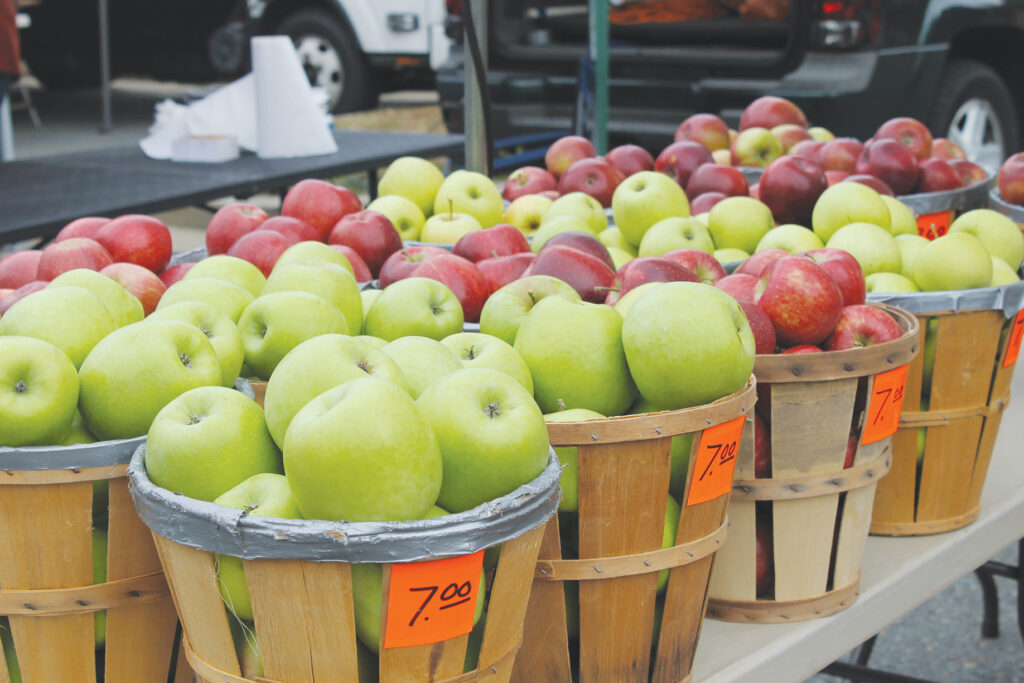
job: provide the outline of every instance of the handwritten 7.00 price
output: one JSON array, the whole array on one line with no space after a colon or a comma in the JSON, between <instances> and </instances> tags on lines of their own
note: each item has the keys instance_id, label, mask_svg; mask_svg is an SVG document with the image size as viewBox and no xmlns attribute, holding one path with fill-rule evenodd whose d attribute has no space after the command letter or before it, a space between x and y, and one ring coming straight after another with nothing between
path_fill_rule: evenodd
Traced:
<instances>
[{"instance_id":1,"label":"handwritten 7.00 price","mask_svg":"<svg viewBox=\"0 0 1024 683\"><path fill-rule=\"evenodd\" d=\"M874 396L880 400L879 406L873 417L873 424L881 426L885 424L886 420L892 416L890 402L895 403L902 403L904 392L904 386L899 386L895 388L885 388L875 392Z\"/></svg>"},{"instance_id":2,"label":"handwritten 7.00 price","mask_svg":"<svg viewBox=\"0 0 1024 683\"><path fill-rule=\"evenodd\" d=\"M725 465L735 459L738 448L738 442L734 441L729 443L724 443L708 444L707 448L711 450L713 454L700 476L698 481L702 481L710 474L714 465Z\"/></svg>"},{"instance_id":3,"label":"handwritten 7.00 price","mask_svg":"<svg viewBox=\"0 0 1024 683\"><path fill-rule=\"evenodd\" d=\"M864 426L861 444L866 445L877 442L894 434L898 428L902 407L909 365L905 365L875 376L866 420Z\"/></svg>"},{"instance_id":4,"label":"handwritten 7.00 price","mask_svg":"<svg viewBox=\"0 0 1024 683\"><path fill-rule=\"evenodd\" d=\"M691 483L686 505L690 506L709 501L727 493L731 490L733 474L744 424L746 417L741 416L733 420L704 430L697 449L693 473L694 479Z\"/></svg>"},{"instance_id":5,"label":"handwritten 7.00 price","mask_svg":"<svg viewBox=\"0 0 1024 683\"><path fill-rule=\"evenodd\" d=\"M461 584L451 583L441 592L440 601L448 604L441 604L438 609L445 610L469 602L472 591L472 582L466 581ZM427 596L408 623L410 627L414 626L417 620L427 607L438 591L439 586L426 586L409 588L409 592L427 592ZM456 598L463 598L454 602L449 602ZM424 617L424 620L429 620L429 617Z\"/></svg>"}]
</instances>

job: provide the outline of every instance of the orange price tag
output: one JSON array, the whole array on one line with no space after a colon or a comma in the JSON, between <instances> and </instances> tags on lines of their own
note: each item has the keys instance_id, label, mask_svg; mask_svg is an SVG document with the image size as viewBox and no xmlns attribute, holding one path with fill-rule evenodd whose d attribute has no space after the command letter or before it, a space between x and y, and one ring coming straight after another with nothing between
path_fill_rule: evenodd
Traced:
<instances>
[{"instance_id":1,"label":"orange price tag","mask_svg":"<svg viewBox=\"0 0 1024 683\"><path fill-rule=\"evenodd\" d=\"M732 487L733 474L745 420L745 415L731 421L703 430L694 465L693 477L686 505L690 506L709 501L729 492Z\"/></svg>"},{"instance_id":2,"label":"orange price tag","mask_svg":"<svg viewBox=\"0 0 1024 683\"><path fill-rule=\"evenodd\" d=\"M875 376L862 436L861 445L867 445L879 441L894 434L898 428L904 396L905 383L910 365L905 365Z\"/></svg>"},{"instance_id":3,"label":"orange price tag","mask_svg":"<svg viewBox=\"0 0 1024 683\"><path fill-rule=\"evenodd\" d=\"M1024 308L1016 314L1010 333L1009 341L1004 359L1002 365L1004 367L1009 367L1015 363L1018 357L1024 332Z\"/></svg>"},{"instance_id":4,"label":"orange price tag","mask_svg":"<svg viewBox=\"0 0 1024 683\"><path fill-rule=\"evenodd\" d=\"M484 550L474 554L432 561L392 565L390 582L384 643L385 648L409 647L434 643L469 633L472 629L482 570Z\"/></svg>"},{"instance_id":5,"label":"orange price tag","mask_svg":"<svg viewBox=\"0 0 1024 683\"><path fill-rule=\"evenodd\" d=\"M918 234L930 240L933 240L946 234L949 228L952 216L951 210L918 216L917 220Z\"/></svg>"}]
</instances>

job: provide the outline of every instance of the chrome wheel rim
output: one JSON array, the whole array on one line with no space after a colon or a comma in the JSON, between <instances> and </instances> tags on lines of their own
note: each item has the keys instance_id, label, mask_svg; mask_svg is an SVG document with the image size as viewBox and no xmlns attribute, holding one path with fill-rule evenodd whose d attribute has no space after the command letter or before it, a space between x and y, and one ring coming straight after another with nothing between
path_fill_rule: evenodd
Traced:
<instances>
[{"instance_id":1,"label":"chrome wheel rim","mask_svg":"<svg viewBox=\"0 0 1024 683\"><path fill-rule=\"evenodd\" d=\"M1005 155L1004 149L1005 145L1004 135L997 117L989 101L981 98L971 98L963 103L954 114L947 134L948 138L963 149L968 159L994 172L1001 164Z\"/></svg>"},{"instance_id":2,"label":"chrome wheel rim","mask_svg":"<svg viewBox=\"0 0 1024 683\"><path fill-rule=\"evenodd\" d=\"M322 88L327 94L329 101L329 107L332 111L339 101L344 90L345 78L344 70L340 56L333 46L323 37L312 35L298 37L294 39L295 47L300 63L310 82L313 86Z\"/></svg>"}]
</instances>

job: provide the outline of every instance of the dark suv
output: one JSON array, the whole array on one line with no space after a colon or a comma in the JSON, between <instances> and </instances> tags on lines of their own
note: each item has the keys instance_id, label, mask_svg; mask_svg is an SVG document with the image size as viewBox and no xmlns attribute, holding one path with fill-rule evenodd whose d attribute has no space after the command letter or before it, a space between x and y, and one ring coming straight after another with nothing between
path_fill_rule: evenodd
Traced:
<instances>
[{"instance_id":1,"label":"dark suv","mask_svg":"<svg viewBox=\"0 0 1024 683\"><path fill-rule=\"evenodd\" d=\"M975 160L995 168L1020 145L1024 103L1024 0L650 0L635 2L611 2L609 143L637 142L653 149L662 149L684 117L697 112L717 113L734 126L744 106L762 94L789 97L803 108L812 124L825 126L837 134L868 138L885 119L904 114L924 121L934 133L958 141ZM488 0L488 82L496 137L572 128L582 56L586 53L588 30L587 4L582 0ZM441 102L448 130L462 132L463 50L459 47L437 76Z\"/></svg>"}]
</instances>

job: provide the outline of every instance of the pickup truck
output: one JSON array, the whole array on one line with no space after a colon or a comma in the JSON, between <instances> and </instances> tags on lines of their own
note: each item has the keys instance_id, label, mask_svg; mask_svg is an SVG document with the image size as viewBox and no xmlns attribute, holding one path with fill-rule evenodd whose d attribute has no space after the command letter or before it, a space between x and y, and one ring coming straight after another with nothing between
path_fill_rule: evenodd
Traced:
<instances>
[{"instance_id":1,"label":"pickup truck","mask_svg":"<svg viewBox=\"0 0 1024 683\"><path fill-rule=\"evenodd\" d=\"M789 98L802 107L812 124L826 127L836 134L869 138L881 122L895 116L912 116L926 123L934 134L958 141L972 159L995 170L1009 154L1020 149L1024 113L1024 0L615 0L610 3L610 144L635 142L657 151L670 141L677 125L692 112L714 112L735 126L744 107L757 97L768 93ZM587 48L588 28L587 3L582 0L486 0L488 80L495 138L573 128L581 62ZM443 115L449 131L462 132L463 47L459 43L437 77Z\"/></svg>"},{"instance_id":2,"label":"pickup truck","mask_svg":"<svg viewBox=\"0 0 1024 683\"><path fill-rule=\"evenodd\" d=\"M286 34L292 37L311 83L325 88L333 112L349 111L374 106L379 91L412 85L433 87L434 70L448 57L450 39L444 34L448 11L443 0L144 0L109 0L109 28L113 76L129 75L187 82L211 82L239 76L249 68L248 38L253 35ZM47 88L88 86L98 84L98 12L96 1L68 0L29 0L21 10L30 16L31 25L21 32L22 55L33 75Z\"/></svg>"}]
</instances>

